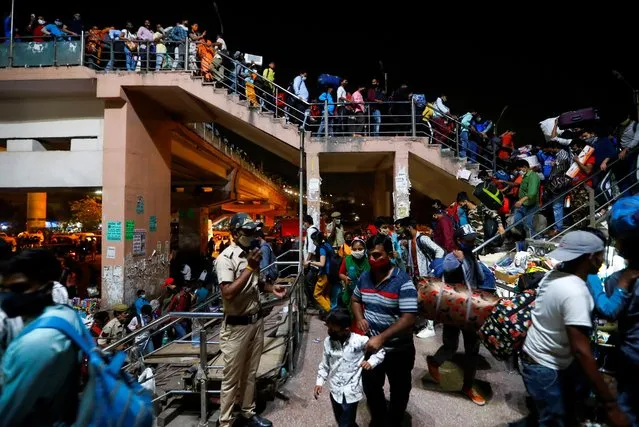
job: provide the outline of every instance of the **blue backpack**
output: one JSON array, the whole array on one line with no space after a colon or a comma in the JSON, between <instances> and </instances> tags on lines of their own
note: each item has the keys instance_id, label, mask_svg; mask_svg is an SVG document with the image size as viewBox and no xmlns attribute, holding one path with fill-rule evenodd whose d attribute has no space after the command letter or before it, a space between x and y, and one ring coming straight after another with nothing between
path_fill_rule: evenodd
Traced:
<instances>
[{"instance_id":1,"label":"blue backpack","mask_svg":"<svg viewBox=\"0 0 639 427\"><path fill-rule=\"evenodd\" d=\"M639 236L639 196L624 197L613 204L610 215L609 225L610 235L615 236L634 237Z\"/></svg>"},{"instance_id":2,"label":"blue backpack","mask_svg":"<svg viewBox=\"0 0 639 427\"><path fill-rule=\"evenodd\" d=\"M79 406L77 418L73 425L97 427L114 427L118 426L127 427L149 427L153 425L154 413L151 395L135 379L121 370L126 358L125 352L119 352L111 356L105 354L95 346L93 339L86 327L80 336L75 327L62 318L53 316L38 319L24 329L23 334L38 328L45 328L54 329L64 334L79 347L88 358L89 372L89 380L85 387Z\"/></svg>"}]
</instances>

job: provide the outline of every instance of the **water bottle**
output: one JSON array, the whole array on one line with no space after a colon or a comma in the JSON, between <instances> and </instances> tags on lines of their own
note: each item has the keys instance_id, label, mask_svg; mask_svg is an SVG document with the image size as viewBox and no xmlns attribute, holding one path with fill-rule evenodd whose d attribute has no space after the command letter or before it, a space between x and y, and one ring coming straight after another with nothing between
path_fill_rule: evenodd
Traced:
<instances>
[{"instance_id":1,"label":"water bottle","mask_svg":"<svg viewBox=\"0 0 639 427\"><path fill-rule=\"evenodd\" d=\"M200 343L200 335L201 325L199 320L197 319L193 319L192 322L192 331L191 335L192 345L194 347L199 347Z\"/></svg>"},{"instance_id":2,"label":"water bottle","mask_svg":"<svg viewBox=\"0 0 639 427\"><path fill-rule=\"evenodd\" d=\"M169 341L168 330L165 330L163 336L161 344L163 346L167 345Z\"/></svg>"}]
</instances>

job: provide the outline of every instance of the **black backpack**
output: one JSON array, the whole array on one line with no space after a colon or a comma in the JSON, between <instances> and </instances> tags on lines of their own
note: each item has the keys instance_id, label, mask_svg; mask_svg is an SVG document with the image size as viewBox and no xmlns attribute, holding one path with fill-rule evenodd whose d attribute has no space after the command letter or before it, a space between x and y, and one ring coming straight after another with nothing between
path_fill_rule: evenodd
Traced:
<instances>
[{"instance_id":1,"label":"black backpack","mask_svg":"<svg viewBox=\"0 0 639 427\"><path fill-rule=\"evenodd\" d=\"M422 241L422 237L428 237L424 235L419 235L416 241L417 246L426 257L428 260L430 262L435 259L436 252Z\"/></svg>"}]
</instances>

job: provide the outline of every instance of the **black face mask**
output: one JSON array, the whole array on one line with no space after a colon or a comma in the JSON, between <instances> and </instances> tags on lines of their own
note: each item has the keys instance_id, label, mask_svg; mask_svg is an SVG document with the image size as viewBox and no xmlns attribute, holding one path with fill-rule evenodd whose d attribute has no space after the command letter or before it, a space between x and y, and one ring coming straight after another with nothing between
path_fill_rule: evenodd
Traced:
<instances>
[{"instance_id":1,"label":"black face mask","mask_svg":"<svg viewBox=\"0 0 639 427\"><path fill-rule=\"evenodd\" d=\"M331 340L343 342L344 341L350 336L350 333L344 333L328 332L329 337Z\"/></svg>"},{"instance_id":2,"label":"black face mask","mask_svg":"<svg viewBox=\"0 0 639 427\"><path fill-rule=\"evenodd\" d=\"M9 318L22 317L35 317L41 314L45 308L53 304L52 295L48 289L41 289L31 293L22 293L6 292L0 293L0 306Z\"/></svg>"}]
</instances>

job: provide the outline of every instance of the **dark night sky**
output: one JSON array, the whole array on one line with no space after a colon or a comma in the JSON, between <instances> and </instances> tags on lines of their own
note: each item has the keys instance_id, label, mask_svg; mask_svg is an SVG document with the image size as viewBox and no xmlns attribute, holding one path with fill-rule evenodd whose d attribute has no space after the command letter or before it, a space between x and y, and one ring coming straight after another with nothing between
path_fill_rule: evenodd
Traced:
<instances>
[{"instance_id":1,"label":"dark night sky","mask_svg":"<svg viewBox=\"0 0 639 427\"><path fill-rule=\"evenodd\" d=\"M636 53L637 11L626 6L599 3L596 11L589 11L585 2L547 5L529 2L514 2L512 6L467 6L459 2L418 2L398 1L373 3L358 1L284 2L222 1L218 4L229 49L258 54L277 63L277 82L283 86L302 68L308 70L312 82L322 71L349 78L351 85L370 82L371 77L380 76L379 61L383 61L389 76L391 90L405 80L414 91L433 99L442 92L447 93L452 111L461 115L469 109L478 109L486 117L496 119L503 107L510 105L500 125L501 130L509 128L517 131L519 141L539 142L538 121L564 111L593 105L599 107L604 117L615 123L620 112L632 106L632 95L628 88L612 77L611 69L619 69L630 82L639 87L639 65ZM56 16L67 20L76 10L81 12L86 25L91 24L123 26L126 20L132 20L136 28L145 18L169 26L184 17L215 34L220 27L212 2L190 2L200 6L190 6L185 2L169 2L165 8L158 2L113 3L113 9L108 11L109 4L68 1L64 4L36 0L29 2L17 1L18 25L31 13L42 14L51 22ZM570 7L572 12L562 11L560 7ZM3 0L4 7L9 11L9 2Z\"/></svg>"}]
</instances>

